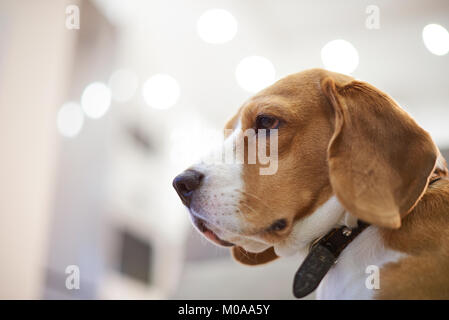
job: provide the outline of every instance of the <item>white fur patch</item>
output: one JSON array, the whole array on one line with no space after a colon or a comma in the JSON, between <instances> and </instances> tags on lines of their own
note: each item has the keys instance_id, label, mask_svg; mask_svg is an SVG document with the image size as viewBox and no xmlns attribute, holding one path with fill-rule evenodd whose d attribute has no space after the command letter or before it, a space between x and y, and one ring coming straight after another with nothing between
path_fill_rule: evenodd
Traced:
<instances>
[{"instance_id":1,"label":"white fur patch","mask_svg":"<svg viewBox=\"0 0 449 320\"><path fill-rule=\"evenodd\" d=\"M240 130L236 129L233 134L226 138L222 145L217 147L217 150L212 150L210 154L202 159L199 163L190 168L204 174L201 188L194 193L191 205L192 214L196 215L210 224L218 228L223 228L231 232L239 232L242 227L243 221L238 217L241 213L239 209L239 203L241 195L240 190L243 190L242 169L242 165L237 163L216 162L217 154L230 154L234 146L234 142Z\"/></svg>"},{"instance_id":2,"label":"white fur patch","mask_svg":"<svg viewBox=\"0 0 449 320\"><path fill-rule=\"evenodd\" d=\"M340 223L345 216L344 208L340 204L335 196L333 196L314 212L306 217L296 222L290 235L284 240L274 246L275 251L278 256L289 256L302 251L307 250L309 245L316 239L324 235Z\"/></svg>"},{"instance_id":3,"label":"white fur patch","mask_svg":"<svg viewBox=\"0 0 449 320\"><path fill-rule=\"evenodd\" d=\"M374 294L376 293L376 289L371 289L367 288L365 283L369 275L366 271L368 266L375 265L380 269L383 265L389 262L396 262L407 255L387 248L386 249L377 227L371 225L359 235L344 249L337 262L323 279L317 291L317 299L372 299ZM382 279L380 276L380 289L382 289Z\"/></svg>"}]
</instances>

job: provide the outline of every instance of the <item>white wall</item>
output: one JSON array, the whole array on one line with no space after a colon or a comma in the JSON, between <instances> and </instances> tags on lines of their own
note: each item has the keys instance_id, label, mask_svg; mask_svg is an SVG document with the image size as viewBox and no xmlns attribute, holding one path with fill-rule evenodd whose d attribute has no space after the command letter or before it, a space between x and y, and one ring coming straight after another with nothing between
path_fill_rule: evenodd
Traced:
<instances>
[{"instance_id":1,"label":"white wall","mask_svg":"<svg viewBox=\"0 0 449 320\"><path fill-rule=\"evenodd\" d=\"M25 11L22 2L10 0L0 2L0 17L2 22L0 38L1 55L0 60L0 196L0 298L17 299L40 298L44 273L43 266L46 256L49 217L53 187L55 159L58 143L56 134L55 117L56 111L66 90L66 77L70 63L70 50L76 35L65 28L65 1L42 0L38 1L28 1Z\"/></svg>"}]
</instances>

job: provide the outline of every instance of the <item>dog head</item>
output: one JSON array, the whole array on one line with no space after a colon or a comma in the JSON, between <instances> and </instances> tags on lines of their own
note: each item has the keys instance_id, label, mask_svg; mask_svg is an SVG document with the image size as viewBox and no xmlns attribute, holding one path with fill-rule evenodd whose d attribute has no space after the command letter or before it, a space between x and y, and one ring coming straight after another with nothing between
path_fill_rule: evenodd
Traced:
<instances>
[{"instance_id":1,"label":"dog head","mask_svg":"<svg viewBox=\"0 0 449 320\"><path fill-rule=\"evenodd\" d=\"M428 134L387 95L370 85L347 76L319 69L312 69L283 78L245 102L234 117L227 123L222 150L237 154L239 149L244 151L234 162L211 162L203 160L176 177L173 183L183 202L189 209L193 223L199 231L217 245L232 246L233 256L242 263L257 264L267 262L305 247L337 225L343 223L350 224L359 219L382 227L399 228L403 217L410 212L423 194L438 162L442 173L448 174L444 164L439 157L439 151ZM254 149L266 151L276 162L268 164L259 157L250 162L249 156ZM257 143L265 139L266 145Z\"/></svg>"}]
</instances>

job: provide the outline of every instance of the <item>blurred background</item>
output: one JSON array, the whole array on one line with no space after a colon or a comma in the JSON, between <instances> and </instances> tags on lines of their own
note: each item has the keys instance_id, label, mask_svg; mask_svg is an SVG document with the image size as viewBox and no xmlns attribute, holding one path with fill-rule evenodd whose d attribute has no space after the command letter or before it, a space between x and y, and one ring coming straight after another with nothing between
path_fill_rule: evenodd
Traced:
<instances>
[{"instance_id":1,"label":"blurred background","mask_svg":"<svg viewBox=\"0 0 449 320\"><path fill-rule=\"evenodd\" d=\"M329 68L369 82L388 93L430 133L444 152L449 148L449 2L445 0L350 1L242 0L127 0L63 0L0 0L0 299L108 299L112 298L177 299L292 299L291 289L293 276L299 264L297 257L282 259L266 266L249 268L233 262L227 250L216 247L202 239L191 227L187 213L171 186L172 179L219 139L223 125L252 94L282 77L312 67Z\"/></svg>"}]
</instances>

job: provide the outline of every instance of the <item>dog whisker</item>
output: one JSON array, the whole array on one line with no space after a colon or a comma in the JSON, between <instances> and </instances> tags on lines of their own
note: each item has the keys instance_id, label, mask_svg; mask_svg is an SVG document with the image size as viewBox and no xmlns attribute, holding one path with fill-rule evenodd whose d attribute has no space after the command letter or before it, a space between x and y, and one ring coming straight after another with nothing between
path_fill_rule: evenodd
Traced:
<instances>
[{"instance_id":1,"label":"dog whisker","mask_svg":"<svg viewBox=\"0 0 449 320\"><path fill-rule=\"evenodd\" d=\"M241 204L250 210L254 213L257 213L257 211L249 205L242 202Z\"/></svg>"},{"instance_id":2,"label":"dog whisker","mask_svg":"<svg viewBox=\"0 0 449 320\"><path fill-rule=\"evenodd\" d=\"M272 212L272 208L265 203L261 198L253 194L246 191L242 191L244 190L240 191L242 194L247 195L254 198L255 199L259 201L259 203L266 207L266 208L270 210L270 212Z\"/></svg>"}]
</instances>

